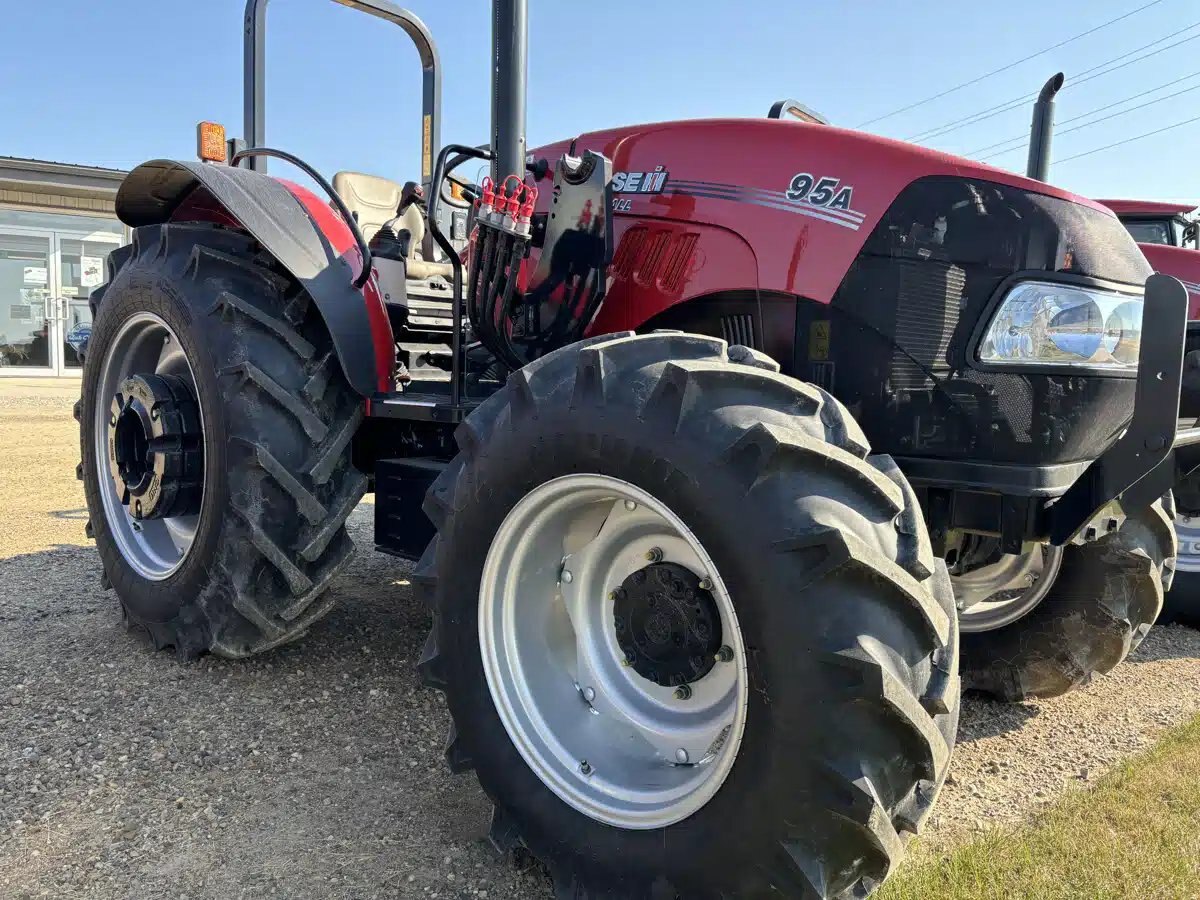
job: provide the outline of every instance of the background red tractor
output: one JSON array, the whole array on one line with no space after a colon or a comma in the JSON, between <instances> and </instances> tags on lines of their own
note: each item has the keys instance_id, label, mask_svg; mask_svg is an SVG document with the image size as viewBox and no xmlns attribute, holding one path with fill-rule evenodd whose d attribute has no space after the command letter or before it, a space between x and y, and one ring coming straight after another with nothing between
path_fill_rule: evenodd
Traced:
<instances>
[{"instance_id":1,"label":"background red tractor","mask_svg":"<svg viewBox=\"0 0 1200 900\"><path fill-rule=\"evenodd\" d=\"M384 0L355 0L354 7L398 24L416 42L424 69L421 185L341 172L331 184L299 158L266 146L262 102L265 0L247 3L245 141L228 162L149 161L128 175L116 203L135 240L109 259L109 282L98 291L79 408L83 484L104 572L130 620L179 652L246 656L298 637L329 608L328 588L354 550L343 524L365 491L374 487L376 547L417 563L410 576L433 618L420 670L448 698L450 766L474 770L495 807L491 838L498 848L528 847L569 897L863 896L887 877L936 801L955 741L961 670L968 685L1008 700L1059 694L1118 664L1155 621L1175 560L1169 499L1177 449L1200 441L1200 428L1176 434L1187 294L1177 280L1154 274L1110 210L1047 185L913 146L783 115L785 100L766 119L671 122L592 132L530 152L525 146L525 0L494 0L492 127L486 148L440 143L437 48L417 18ZM328 198L264 173L270 156L298 165ZM473 159L492 163L482 185L453 181L452 172Z\"/></svg>"},{"instance_id":2,"label":"background red tractor","mask_svg":"<svg viewBox=\"0 0 1200 900\"><path fill-rule=\"evenodd\" d=\"M1200 419L1200 224L1194 204L1122 199L1098 201L1114 210L1155 270L1175 277L1183 283L1189 294L1188 318L1189 322L1180 412L1181 424L1190 424ZM1200 625L1200 475L1188 474L1175 487L1176 513L1175 522L1180 544L1176 578L1164 604L1163 619Z\"/></svg>"}]
</instances>

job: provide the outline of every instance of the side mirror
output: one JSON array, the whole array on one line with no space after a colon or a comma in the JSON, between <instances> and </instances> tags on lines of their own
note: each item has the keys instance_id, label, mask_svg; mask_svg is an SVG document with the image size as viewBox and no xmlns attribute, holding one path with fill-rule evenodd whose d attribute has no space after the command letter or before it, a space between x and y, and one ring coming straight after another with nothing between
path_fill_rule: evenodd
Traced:
<instances>
[{"instance_id":1,"label":"side mirror","mask_svg":"<svg viewBox=\"0 0 1200 900\"><path fill-rule=\"evenodd\" d=\"M1200 249L1200 222L1194 221L1185 226L1183 234L1182 244L1186 247L1190 242L1194 249Z\"/></svg>"}]
</instances>

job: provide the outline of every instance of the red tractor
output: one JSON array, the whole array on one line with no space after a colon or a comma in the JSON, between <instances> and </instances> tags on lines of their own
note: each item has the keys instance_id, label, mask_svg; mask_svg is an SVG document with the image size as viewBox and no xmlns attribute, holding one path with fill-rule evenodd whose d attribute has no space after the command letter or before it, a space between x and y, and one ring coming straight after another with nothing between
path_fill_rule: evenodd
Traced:
<instances>
[{"instance_id":1,"label":"red tractor","mask_svg":"<svg viewBox=\"0 0 1200 900\"><path fill-rule=\"evenodd\" d=\"M1114 211L1133 237L1154 269L1179 279L1189 292L1187 350L1181 396L1181 423L1200 421L1200 251L1200 225L1194 204L1118 199L1098 201ZM1165 602L1163 619L1200 625L1200 473L1189 473L1175 486L1176 512L1175 524L1179 540L1177 576Z\"/></svg>"},{"instance_id":2,"label":"red tractor","mask_svg":"<svg viewBox=\"0 0 1200 900\"><path fill-rule=\"evenodd\" d=\"M473 768L495 807L491 837L500 850L522 845L548 865L562 897L862 897L887 877L938 798L955 740L961 680L1010 701L1060 694L1117 665L1156 620L1176 557L1169 499L1178 449L1200 442L1200 428L1176 433L1187 296L1177 279L1155 274L1110 210L1050 186L914 146L820 124L783 101L765 119L670 122L597 131L530 152L524 145L526 2L494 0L491 140L482 148L440 143L438 53L420 20L384 0L355 0L352 6L400 25L417 43L424 71L421 184L342 173L331 185L297 157L265 146L262 67L266 0L248 0L245 143L226 163L154 160L136 168L116 200L134 242L111 256L107 284L98 290L78 414L90 532L127 619L179 653L245 657L299 637L330 608L328 588L354 552L344 522L367 490L374 489L376 547L416 563L411 575L433 618L419 670L446 697L452 720L445 756L456 770ZM297 164L328 197L264 173L269 156ZM451 174L473 159L491 162L491 177L474 186Z\"/></svg>"}]
</instances>

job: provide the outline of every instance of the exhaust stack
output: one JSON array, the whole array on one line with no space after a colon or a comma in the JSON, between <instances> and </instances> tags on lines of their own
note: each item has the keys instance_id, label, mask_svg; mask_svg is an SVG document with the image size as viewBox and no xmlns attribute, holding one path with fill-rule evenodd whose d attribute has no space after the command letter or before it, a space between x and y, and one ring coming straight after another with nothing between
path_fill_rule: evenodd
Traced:
<instances>
[{"instance_id":1,"label":"exhaust stack","mask_svg":"<svg viewBox=\"0 0 1200 900\"><path fill-rule=\"evenodd\" d=\"M494 183L499 183L511 173L524 177L526 152L526 92L528 45L528 0L493 0L493 46L491 112L492 129L491 140L494 156L491 172Z\"/></svg>"},{"instance_id":2,"label":"exhaust stack","mask_svg":"<svg viewBox=\"0 0 1200 900\"><path fill-rule=\"evenodd\" d=\"M1063 86L1065 79L1063 72L1059 72L1048 80L1042 88L1033 110L1027 167L1027 176L1040 181L1047 181L1054 122L1054 99Z\"/></svg>"}]
</instances>

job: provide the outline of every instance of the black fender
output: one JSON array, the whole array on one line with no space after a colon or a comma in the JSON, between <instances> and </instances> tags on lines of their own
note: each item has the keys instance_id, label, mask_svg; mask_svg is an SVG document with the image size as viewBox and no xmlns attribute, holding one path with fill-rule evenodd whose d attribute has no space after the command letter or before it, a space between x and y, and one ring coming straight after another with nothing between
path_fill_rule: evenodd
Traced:
<instances>
[{"instance_id":1,"label":"black fender","mask_svg":"<svg viewBox=\"0 0 1200 900\"><path fill-rule=\"evenodd\" d=\"M131 228L168 222L178 207L200 186L302 285L314 301L328 329L344 373L351 387L363 397L371 397L391 373L378 371L371 320L363 293L352 285L354 273L349 262L338 254L301 202L284 184L266 175L246 169L195 162L159 159L143 163L128 174L119 188L115 202L118 218Z\"/></svg>"}]
</instances>

